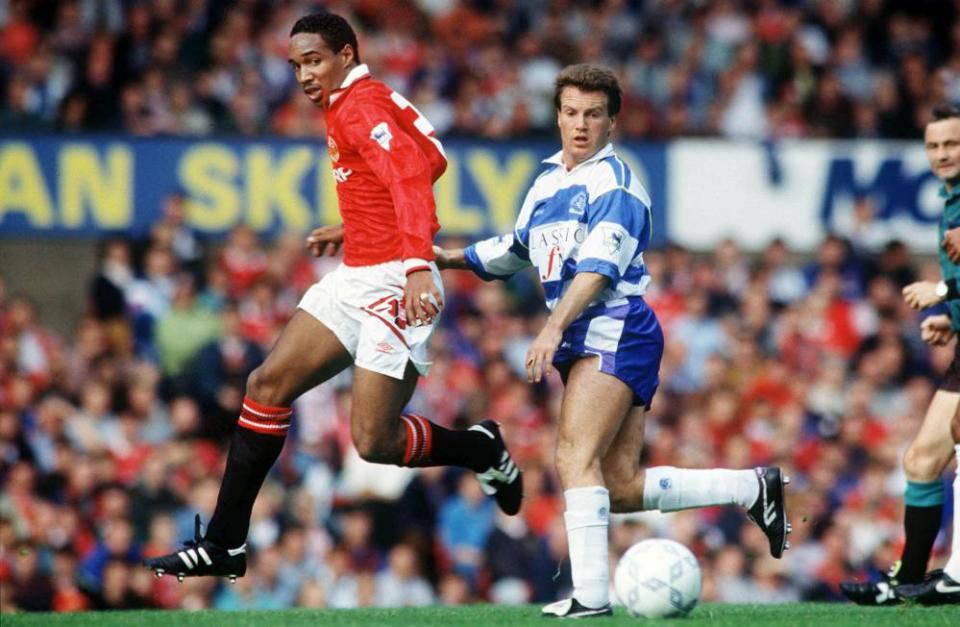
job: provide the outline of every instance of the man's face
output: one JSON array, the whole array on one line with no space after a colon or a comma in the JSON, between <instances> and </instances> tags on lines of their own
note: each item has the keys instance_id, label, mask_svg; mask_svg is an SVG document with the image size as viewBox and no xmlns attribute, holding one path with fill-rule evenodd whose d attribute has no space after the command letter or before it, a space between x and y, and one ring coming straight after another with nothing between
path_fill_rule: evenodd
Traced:
<instances>
[{"instance_id":1,"label":"man's face","mask_svg":"<svg viewBox=\"0 0 960 627\"><path fill-rule=\"evenodd\" d=\"M346 46L338 53L334 53L327 45L318 33L298 33L290 38L289 47L289 63L295 74L296 79L309 99L318 106L323 104L325 95L340 87L345 78L353 58L352 47Z\"/></svg>"},{"instance_id":2,"label":"man's face","mask_svg":"<svg viewBox=\"0 0 960 627\"><path fill-rule=\"evenodd\" d=\"M606 93L599 91L581 91L578 87L567 86L562 89L560 100L560 108L558 112L558 125L560 129L564 164L570 168L589 159L607 143L615 121L608 113L608 99Z\"/></svg>"},{"instance_id":3,"label":"man's face","mask_svg":"<svg viewBox=\"0 0 960 627\"><path fill-rule=\"evenodd\" d=\"M925 148L932 171L941 181L952 182L957 181L960 176L960 118L948 118L930 123L925 128Z\"/></svg>"}]
</instances>

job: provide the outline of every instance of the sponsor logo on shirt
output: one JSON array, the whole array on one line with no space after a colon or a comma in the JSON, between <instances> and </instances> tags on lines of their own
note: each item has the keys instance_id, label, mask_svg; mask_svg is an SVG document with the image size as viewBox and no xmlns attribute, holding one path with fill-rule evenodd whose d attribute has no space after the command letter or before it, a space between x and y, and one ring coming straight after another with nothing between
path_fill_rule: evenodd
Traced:
<instances>
[{"instance_id":1,"label":"sponsor logo on shirt","mask_svg":"<svg viewBox=\"0 0 960 627\"><path fill-rule=\"evenodd\" d=\"M340 156L339 149L337 145L332 136L328 136L327 142L328 146L328 152L330 157L333 162L339 161Z\"/></svg>"},{"instance_id":2,"label":"sponsor logo on shirt","mask_svg":"<svg viewBox=\"0 0 960 627\"><path fill-rule=\"evenodd\" d=\"M384 150L389 151L390 149L390 142L392 139L392 135L386 122L381 122L375 126L371 131L370 137L380 145Z\"/></svg>"},{"instance_id":3,"label":"sponsor logo on shirt","mask_svg":"<svg viewBox=\"0 0 960 627\"><path fill-rule=\"evenodd\" d=\"M562 225L549 228L538 229L531 233L529 240L531 250L535 250L550 247L554 245L577 244L581 244L585 241L587 233L584 225L579 223L575 224L571 221Z\"/></svg>"},{"instance_id":4,"label":"sponsor logo on shirt","mask_svg":"<svg viewBox=\"0 0 960 627\"><path fill-rule=\"evenodd\" d=\"M377 344L376 348L377 352L388 354L392 354L395 350L394 346L386 342L382 342Z\"/></svg>"},{"instance_id":5,"label":"sponsor logo on shirt","mask_svg":"<svg viewBox=\"0 0 960 627\"><path fill-rule=\"evenodd\" d=\"M541 273L541 280L545 282L559 277L564 258L559 244L552 246L548 255L545 273ZM553 277L556 273L557 277Z\"/></svg>"}]
</instances>

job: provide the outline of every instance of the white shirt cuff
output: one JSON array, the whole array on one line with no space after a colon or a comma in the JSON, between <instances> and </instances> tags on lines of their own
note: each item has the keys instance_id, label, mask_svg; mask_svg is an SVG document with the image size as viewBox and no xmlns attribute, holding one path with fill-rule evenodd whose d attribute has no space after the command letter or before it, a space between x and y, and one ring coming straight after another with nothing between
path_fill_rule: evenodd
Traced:
<instances>
[{"instance_id":1,"label":"white shirt cuff","mask_svg":"<svg viewBox=\"0 0 960 627\"><path fill-rule=\"evenodd\" d=\"M429 262L425 260L417 258L409 258L403 260L404 274L408 275L412 272L422 270L429 270L430 266Z\"/></svg>"}]
</instances>

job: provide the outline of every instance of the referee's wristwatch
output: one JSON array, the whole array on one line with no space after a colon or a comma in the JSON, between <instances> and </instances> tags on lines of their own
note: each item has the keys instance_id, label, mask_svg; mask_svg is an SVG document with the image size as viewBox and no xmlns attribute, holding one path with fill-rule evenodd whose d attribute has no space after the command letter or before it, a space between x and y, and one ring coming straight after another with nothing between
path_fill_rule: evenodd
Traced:
<instances>
[{"instance_id":1,"label":"referee's wristwatch","mask_svg":"<svg viewBox=\"0 0 960 627\"><path fill-rule=\"evenodd\" d=\"M954 300L960 297L955 281L948 282L941 279L936 285L935 290L935 295L939 298L941 302L947 300Z\"/></svg>"}]
</instances>

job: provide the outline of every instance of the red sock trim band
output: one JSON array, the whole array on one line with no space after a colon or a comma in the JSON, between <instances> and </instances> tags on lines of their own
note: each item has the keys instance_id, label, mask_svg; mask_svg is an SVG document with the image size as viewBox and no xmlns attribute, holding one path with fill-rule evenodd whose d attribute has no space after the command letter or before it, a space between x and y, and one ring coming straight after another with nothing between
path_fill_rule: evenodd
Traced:
<instances>
[{"instance_id":1,"label":"red sock trim band","mask_svg":"<svg viewBox=\"0 0 960 627\"><path fill-rule=\"evenodd\" d=\"M272 418L289 417L292 413L292 407L273 407L260 404L245 396L243 400L243 409L257 417L264 418Z\"/></svg>"},{"instance_id":2,"label":"red sock trim band","mask_svg":"<svg viewBox=\"0 0 960 627\"><path fill-rule=\"evenodd\" d=\"M262 434L284 437L289 428L292 415L292 408L286 407L271 407L260 404L244 396L242 409L237 426Z\"/></svg>"},{"instance_id":3,"label":"red sock trim band","mask_svg":"<svg viewBox=\"0 0 960 627\"><path fill-rule=\"evenodd\" d=\"M432 449L432 425L428 420L421 416L414 414L402 414L401 418L406 428L407 442L404 458L403 465L413 467L421 465L429 460Z\"/></svg>"},{"instance_id":4,"label":"red sock trim band","mask_svg":"<svg viewBox=\"0 0 960 627\"><path fill-rule=\"evenodd\" d=\"M420 424L422 430L423 440L419 462L424 462L430 459L432 451L432 425L427 419L419 415L411 414L410 416Z\"/></svg>"}]
</instances>

